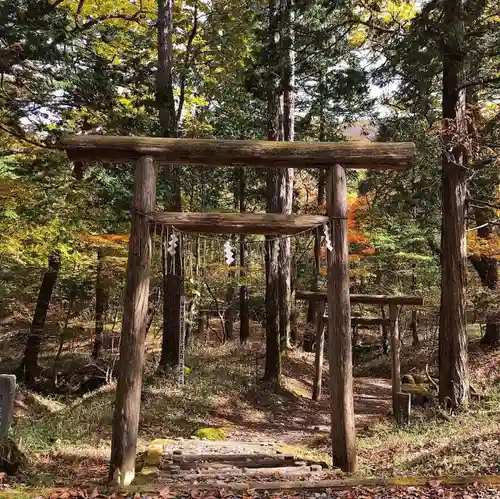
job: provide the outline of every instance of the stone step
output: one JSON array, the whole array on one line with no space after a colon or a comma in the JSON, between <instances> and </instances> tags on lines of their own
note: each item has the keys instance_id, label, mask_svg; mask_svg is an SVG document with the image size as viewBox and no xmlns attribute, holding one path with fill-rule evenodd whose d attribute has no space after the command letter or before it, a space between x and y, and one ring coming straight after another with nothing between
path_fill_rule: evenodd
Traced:
<instances>
[{"instance_id":1,"label":"stone step","mask_svg":"<svg viewBox=\"0 0 500 499\"><path fill-rule=\"evenodd\" d=\"M269 456L265 457L261 456L256 459L256 456L234 455L221 455L187 456L182 457L178 456L164 457L161 465L161 469L166 469L170 466L174 465L178 466L182 469L189 469L201 466L208 462L211 465L229 465L237 467L260 468L268 467L287 466L292 465L295 461L294 455Z\"/></svg>"},{"instance_id":2,"label":"stone step","mask_svg":"<svg viewBox=\"0 0 500 499\"><path fill-rule=\"evenodd\" d=\"M200 469L196 474L190 470L181 470L176 473L166 475L162 472L162 476L187 481L214 478L221 480L229 478L239 479L247 477L269 477L274 475L280 477L288 477L292 476L297 477L307 477L319 472L321 468L317 466L285 466L273 468L238 468L216 469L212 468Z\"/></svg>"}]
</instances>

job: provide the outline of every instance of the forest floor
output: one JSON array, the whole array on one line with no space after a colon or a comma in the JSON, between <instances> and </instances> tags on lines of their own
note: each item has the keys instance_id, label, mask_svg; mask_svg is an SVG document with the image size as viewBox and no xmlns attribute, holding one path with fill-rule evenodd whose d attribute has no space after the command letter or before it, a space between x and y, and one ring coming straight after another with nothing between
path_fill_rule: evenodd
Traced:
<instances>
[{"instance_id":1,"label":"forest floor","mask_svg":"<svg viewBox=\"0 0 500 499\"><path fill-rule=\"evenodd\" d=\"M155 375L154 370L159 352L157 343L149 344L147 350L148 364L143 389L139 437L139 452L143 452L150 441L158 438L189 439L196 430L207 427L223 428L227 439L238 441L274 442L296 455L330 463L328 430L329 410L328 390L324 389L324 398L319 403L311 400L314 355L293 348L284 357L284 387L279 395L261 386L263 355L261 341L247 346L230 343L223 345L196 345L188 351L186 364L192 369L183 388L176 388L170 379ZM471 334L470 361L473 381L476 387L492 396L488 400L472 404L467 411L449 416L433 405L414 410L412 424L405 428L395 427L390 416L390 358L374 349L359 355L355 362L355 402L358 443L358 477L483 475L500 474L500 352L481 350L475 334ZM16 479L17 483L37 487L100 485L106 479L110 447L112 413L115 385L111 383L83 396L67 394L45 395L20 389L13 426L13 437L27 457L26 465ZM435 345L427 340L420 346L405 346L402 351L402 372L424 372L426 364L435 365ZM79 372L88 362L88 340L82 339L64 348L58 368L62 372ZM15 334L0 334L0 372L12 372L21 354ZM362 492L337 497L399 497L395 492L389 495L369 494ZM439 497L431 490L419 495L404 495L400 497ZM326 478L338 478L342 474L335 469L327 471ZM49 372L54 358L48 356L41 359ZM493 495L476 495L473 485L469 497L498 497ZM326 366L324 386L328 386L328 371ZM444 497L467 497L463 494ZM56 350L47 346L44 351Z\"/></svg>"}]
</instances>

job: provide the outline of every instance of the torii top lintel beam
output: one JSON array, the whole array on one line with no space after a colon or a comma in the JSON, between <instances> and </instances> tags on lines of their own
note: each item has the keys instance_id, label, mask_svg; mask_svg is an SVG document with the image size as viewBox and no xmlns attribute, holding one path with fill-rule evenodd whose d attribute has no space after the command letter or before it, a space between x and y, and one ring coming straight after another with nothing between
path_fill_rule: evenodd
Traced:
<instances>
[{"instance_id":1,"label":"torii top lintel beam","mask_svg":"<svg viewBox=\"0 0 500 499\"><path fill-rule=\"evenodd\" d=\"M213 166L257 166L264 167L325 168L337 164L350 168L396 169L409 167L415 154L415 147L413 143L407 142L398 143L359 141L350 141L331 143L299 142L282 142L239 140L185 139L125 136L73 135L63 139L62 144L71 160L119 162L133 161L145 156L150 156L159 163Z\"/></svg>"}]
</instances>

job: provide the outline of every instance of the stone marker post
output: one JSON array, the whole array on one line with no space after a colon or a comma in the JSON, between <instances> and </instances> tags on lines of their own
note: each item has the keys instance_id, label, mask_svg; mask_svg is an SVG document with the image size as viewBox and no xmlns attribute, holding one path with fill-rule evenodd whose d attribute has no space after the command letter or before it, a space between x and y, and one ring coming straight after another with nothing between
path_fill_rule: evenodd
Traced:
<instances>
[{"instance_id":1,"label":"stone marker post","mask_svg":"<svg viewBox=\"0 0 500 499\"><path fill-rule=\"evenodd\" d=\"M15 375L0 374L0 437L7 437L12 419L13 415L15 397L16 379Z\"/></svg>"}]
</instances>

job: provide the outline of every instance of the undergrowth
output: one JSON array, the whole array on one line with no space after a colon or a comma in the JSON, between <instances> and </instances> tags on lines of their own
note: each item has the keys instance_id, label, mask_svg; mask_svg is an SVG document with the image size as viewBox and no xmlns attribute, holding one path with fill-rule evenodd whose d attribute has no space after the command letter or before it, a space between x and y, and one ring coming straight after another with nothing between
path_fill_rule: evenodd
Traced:
<instances>
[{"instance_id":1,"label":"undergrowth","mask_svg":"<svg viewBox=\"0 0 500 499\"><path fill-rule=\"evenodd\" d=\"M209 427L223 427L227 437L236 440L270 440L282 443L287 452L331 463L329 438L326 432L329 420L329 405L326 394L321 404L310 401L313 366L313 355L291 350L284 358L285 389L276 394L268 387L261 386L263 351L234 344L220 346L196 348L188 352L187 364L192 369L184 387L176 387L171 379L155 374L154 351L150 351L143 387L138 451L143 450L147 442L156 438L188 438L199 429ZM486 368L486 360L499 354L479 352L471 361L477 384L487 389L492 397L480 404L474 404L466 411L449 416L432 407L414 410L411 425L405 428L395 426L387 414L381 414L374 420L362 420L358 429L358 474L366 476L457 474L472 473L500 473L500 390L493 374L499 363ZM99 479L106 477L110 446L115 385L111 384L81 398L49 398L24 392L23 407L18 407L12 433L16 442L29 458L25 478L27 482L39 485L50 485L58 481ZM374 360L369 358L366 362L369 373ZM364 375L362 364L356 370ZM416 364L421 365L423 359L416 358Z\"/></svg>"}]
</instances>

